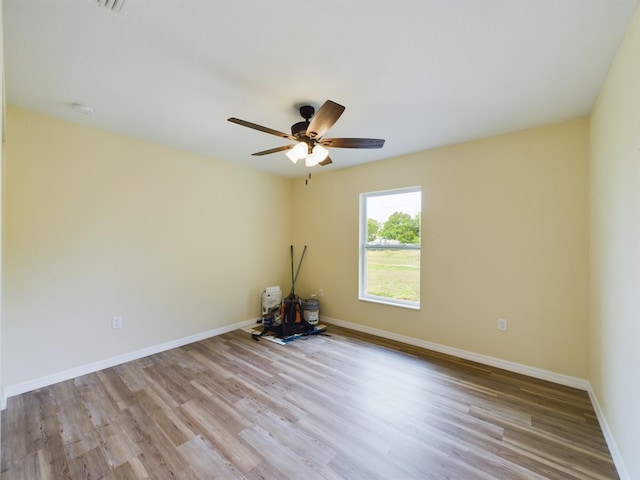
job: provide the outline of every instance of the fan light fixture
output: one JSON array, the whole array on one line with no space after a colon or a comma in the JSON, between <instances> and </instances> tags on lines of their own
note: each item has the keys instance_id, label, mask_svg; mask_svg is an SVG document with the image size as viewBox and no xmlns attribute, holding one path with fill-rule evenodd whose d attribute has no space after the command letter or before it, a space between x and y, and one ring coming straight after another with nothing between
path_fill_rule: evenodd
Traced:
<instances>
[{"instance_id":1,"label":"fan light fixture","mask_svg":"<svg viewBox=\"0 0 640 480\"><path fill-rule=\"evenodd\" d=\"M329 151L320 145L315 145L313 148L312 153L305 157L305 165L309 167L315 166L320 162L326 159L328 155Z\"/></svg>"},{"instance_id":2,"label":"fan light fixture","mask_svg":"<svg viewBox=\"0 0 640 480\"><path fill-rule=\"evenodd\" d=\"M295 164L300 160L304 159L306 167L313 167L327 158L329 153L328 150L320 145L315 145L310 153L307 142L300 142L286 152L286 156Z\"/></svg>"}]
</instances>

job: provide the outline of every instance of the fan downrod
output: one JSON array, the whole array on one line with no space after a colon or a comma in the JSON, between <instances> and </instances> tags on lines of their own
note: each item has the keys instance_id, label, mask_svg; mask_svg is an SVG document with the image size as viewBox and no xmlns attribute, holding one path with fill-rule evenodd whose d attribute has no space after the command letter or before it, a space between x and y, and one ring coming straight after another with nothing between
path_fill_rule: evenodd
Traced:
<instances>
[{"instance_id":1,"label":"fan downrod","mask_svg":"<svg viewBox=\"0 0 640 480\"><path fill-rule=\"evenodd\" d=\"M300 115L306 120L296 123L291 127L292 136L293 135L298 138L299 138L305 134L310 122L310 119L314 116L315 112L315 107L308 105L304 105L299 108Z\"/></svg>"}]
</instances>

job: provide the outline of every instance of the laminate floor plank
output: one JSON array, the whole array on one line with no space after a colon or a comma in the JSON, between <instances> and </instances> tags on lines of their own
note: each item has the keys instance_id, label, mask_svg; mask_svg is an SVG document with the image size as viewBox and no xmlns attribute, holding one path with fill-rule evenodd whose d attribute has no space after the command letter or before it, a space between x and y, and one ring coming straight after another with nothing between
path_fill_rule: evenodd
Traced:
<instances>
[{"instance_id":1,"label":"laminate floor plank","mask_svg":"<svg viewBox=\"0 0 640 480\"><path fill-rule=\"evenodd\" d=\"M189 402L181 407L181 411L184 417L190 421L193 425L198 427L203 437L220 452L220 453L230 464L235 465L240 472L246 472L256 467L262 461L263 455L252 445L247 443L235 433L227 428L229 422L217 411L210 406L206 400L200 399Z\"/></svg>"},{"instance_id":2,"label":"laminate floor plank","mask_svg":"<svg viewBox=\"0 0 640 480\"><path fill-rule=\"evenodd\" d=\"M230 462L210 443L202 435L197 435L177 448L181 454L189 464L191 469L191 473L197 476L194 478L209 478L214 476L215 471L215 478L224 478L233 479L242 478L240 471Z\"/></svg>"},{"instance_id":3,"label":"laminate floor plank","mask_svg":"<svg viewBox=\"0 0 640 480\"><path fill-rule=\"evenodd\" d=\"M314 336L282 346L263 340L256 343L245 331L235 331L10 398L2 416L2 453L0 480L125 480L270 479L335 480L417 479L494 480L610 480L618 477L587 392L331 325L327 336Z\"/></svg>"}]
</instances>

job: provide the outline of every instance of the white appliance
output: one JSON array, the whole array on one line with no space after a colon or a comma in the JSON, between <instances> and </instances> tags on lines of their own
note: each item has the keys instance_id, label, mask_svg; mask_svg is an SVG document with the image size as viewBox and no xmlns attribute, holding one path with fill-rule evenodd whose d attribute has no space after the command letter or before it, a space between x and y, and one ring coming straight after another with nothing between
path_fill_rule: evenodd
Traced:
<instances>
[{"instance_id":1,"label":"white appliance","mask_svg":"<svg viewBox=\"0 0 640 480\"><path fill-rule=\"evenodd\" d=\"M261 293L262 307L262 315L273 314L279 316L279 312L282 301L282 292L279 286L270 286L265 288Z\"/></svg>"}]
</instances>

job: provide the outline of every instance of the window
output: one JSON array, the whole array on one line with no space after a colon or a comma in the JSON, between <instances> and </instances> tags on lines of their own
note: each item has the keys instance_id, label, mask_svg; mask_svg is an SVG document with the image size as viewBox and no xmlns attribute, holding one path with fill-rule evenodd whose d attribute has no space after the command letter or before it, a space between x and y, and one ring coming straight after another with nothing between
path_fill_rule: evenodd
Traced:
<instances>
[{"instance_id":1,"label":"window","mask_svg":"<svg viewBox=\"0 0 640 480\"><path fill-rule=\"evenodd\" d=\"M421 187L408 188L360 194L360 270L359 299L411 308L420 308L420 283Z\"/></svg>"}]
</instances>

